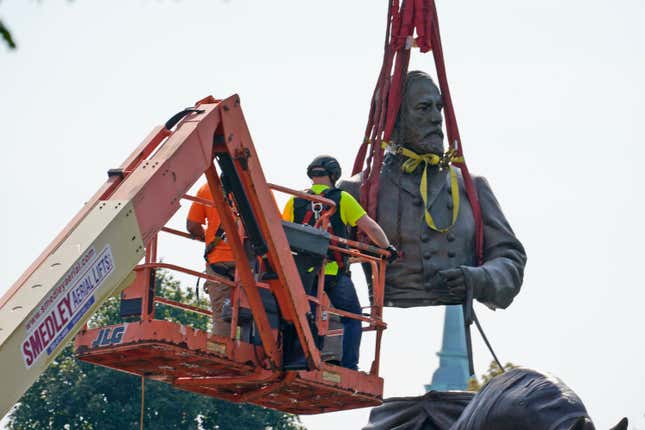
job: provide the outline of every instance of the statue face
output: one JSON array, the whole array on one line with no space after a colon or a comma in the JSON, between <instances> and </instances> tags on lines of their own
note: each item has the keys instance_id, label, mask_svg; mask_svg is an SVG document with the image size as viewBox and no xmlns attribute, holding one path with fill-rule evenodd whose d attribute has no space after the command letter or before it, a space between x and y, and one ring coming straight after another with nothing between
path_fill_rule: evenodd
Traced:
<instances>
[{"instance_id":1,"label":"statue face","mask_svg":"<svg viewBox=\"0 0 645 430\"><path fill-rule=\"evenodd\" d=\"M432 81L423 79L413 81L407 91L404 99L402 100L398 143L419 154L433 153L440 154L444 153L442 123L443 119L442 114L443 102L439 90Z\"/></svg>"}]
</instances>

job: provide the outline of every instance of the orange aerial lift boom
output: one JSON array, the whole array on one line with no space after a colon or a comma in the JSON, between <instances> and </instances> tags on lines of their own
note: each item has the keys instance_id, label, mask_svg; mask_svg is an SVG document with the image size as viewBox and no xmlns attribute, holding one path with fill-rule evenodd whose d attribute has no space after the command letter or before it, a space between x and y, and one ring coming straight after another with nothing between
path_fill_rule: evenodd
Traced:
<instances>
[{"instance_id":1,"label":"orange aerial lift boom","mask_svg":"<svg viewBox=\"0 0 645 430\"><path fill-rule=\"evenodd\" d=\"M254 403L294 413L316 413L375 405L382 401L383 380L378 376L380 343L385 325L382 314L386 250L332 236L325 231L334 208L330 200L267 184L242 113L238 95L220 101L209 96L154 130L120 168L108 171L108 180L77 215L0 300L0 414L5 414L73 336L80 332L75 344L78 356L83 360L169 383L177 387L228 400ZM164 226L179 208L181 199L197 200L217 208L236 259L235 282L156 261L158 233L189 235ZM210 314L208 310L154 296L154 271L162 267L225 283L232 287L230 336L217 336L173 322L154 319L155 304L161 303L197 313ZM348 254L353 261L372 265L372 303L368 314L356 315L332 308L323 291L321 275L316 295L307 295L296 262L298 256L317 251L323 268L326 249L335 249ZM319 337L336 338L343 332L332 327L333 315L361 320L376 336L374 359L369 373L350 370L326 362ZM271 189L324 203L329 207L314 229L282 222ZM87 328L86 322L97 307L118 291L137 317L132 321L108 327ZM283 366L284 327L290 327L306 361L305 369L288 369ZM185 194L204 173L214 199L211 203ZM230 181L233 205L227 201L214 161ZM240 336L241 313L250 311L252 336ZM254 253L251 263L243 239L252 245ZM262 277L253 269L255 261L262 264ZM312 251L306 244L312 242L320 249Z\"/></svg>"}]
</instances>

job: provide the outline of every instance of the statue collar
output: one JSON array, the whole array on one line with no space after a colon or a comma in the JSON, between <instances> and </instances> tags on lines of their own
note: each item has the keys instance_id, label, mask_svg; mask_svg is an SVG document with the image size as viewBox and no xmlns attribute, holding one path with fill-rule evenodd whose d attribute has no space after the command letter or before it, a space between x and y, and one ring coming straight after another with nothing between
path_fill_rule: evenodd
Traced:
<instances>
[{"instance_id":1,"label":"statue collar","mask_svg":"<svg viewBox=\"0 0 645 430\"><path fill-rule=\"evenodd\" d=\"M449 165L454 162L459 163L464 161L463 156L457 155L455 150L451 149L441 156L434 154L428 154L420 155L408 149L383 142L382 147L386 149L391 153L397 154L407 158L400 165L400 170L408 174L413 173L421 166L422 170L418 191L422 199L424 207L424 218L427 225L430 229L440 232L447 232L455 223L458 217L460 201L459 196L459 189L456 171ZM450 172L451 193L453 206L451 224L445 227L437 227L429 209L437 194L430 189L443 186L443 179L444 175L431 175L430 184L428 182L428 169L436 165L440 171L446 169ZM440 182L436 182L437 178Z\"/></svg>"},{"instance_id":2,"label":"statue collar","mask_svg":"<svg viewBox=\"0 0 645 430\"><path fill-rule=\"evenodd\" d=\"M463 156L458 155L454 149L450 149L441 155L431 153L423 154L419 154L405 147L387 141L383 141L380 146L386 150L386 154L393 154L396 159L402 160L402 169L407 173L412 173L416 171L419 166L423 164L427 168L432 166L436 166L440 169L448 168L451 164L465 162Z\"/></svg>"}]
</instances>

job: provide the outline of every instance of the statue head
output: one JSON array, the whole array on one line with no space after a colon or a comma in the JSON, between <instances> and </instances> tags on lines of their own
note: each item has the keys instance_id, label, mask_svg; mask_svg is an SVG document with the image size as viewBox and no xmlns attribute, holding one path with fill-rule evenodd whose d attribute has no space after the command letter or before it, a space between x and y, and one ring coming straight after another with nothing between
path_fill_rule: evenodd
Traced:
<instances>
[{"instance_id":1,"label":"statue head","mask_svg":"<svg viewBox=\"0 0 645 430\"><path fill-rule=\"evenodd\" d=\"M442 124L443 120L442 113L443 103L440 91L428 74L421 71L410 71L407 76L402 91L401 105L392 138L395 143L405 147L419 154L435 153L440 155L444 152Z\"/></svg>"}]
</instances>

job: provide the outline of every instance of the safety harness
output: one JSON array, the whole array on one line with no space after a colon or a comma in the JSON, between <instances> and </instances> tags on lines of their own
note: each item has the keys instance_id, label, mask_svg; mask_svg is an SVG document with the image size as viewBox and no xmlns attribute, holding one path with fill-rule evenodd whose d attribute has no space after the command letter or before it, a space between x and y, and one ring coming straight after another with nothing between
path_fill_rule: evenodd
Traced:
<instances>
[{"instance_id":1,"label":"safety harness","mask_svg":"<svg viewBox=\"0 0 645 430\"><path fill-rule=\"evenodd\" d=\"M208 263L208 256L218 245L220 243L226 239L226 233L220 221L218 228L215 233L213 241L205 245L204 258ZM225 192L225 199L231 208L234 208L230 192ZM228 181L225 175L222 175L222 180L223 184L228 184ZM234 209L233 211L237 218L239 214Z\"/></svg>"},{"instance_id":2,"label":"safety harness","mask_svg":"<svg viewBox=\"0 0 645 430\"><path fill-rule=\"evenodd\" d=\"M206 245L204 253L204 259L208 262L208 256L217 246L221 242L226 239L226 234L221 224L220 225L215 234L213 241L212 241Z\"/></svg>"},{"instance_id":3,"label":"safety harness","mask_svg":"<svg viewBox=\"0 0 645 430\"><path fill-rule=\"evenodd\" d=\"M322 212L330 208L319 202L312 201L302 198L294 198L294 222L306 225L314 226L316 222L320 217ZM338 210L334 212L330 219L328 230L333 235L343 238L348 238L347 228L343 222L339 212L342 190L335 188L326 188L320 195L334 202ZM339 269L338 274L346 273L349 267L347 255L335 250L328 251L328 257L337 263ZM333 240L330 243L335 246L342 247L346 247ZM315 194L311 189L305 191L309 194Z\"/></svg>"}]
</instances>

